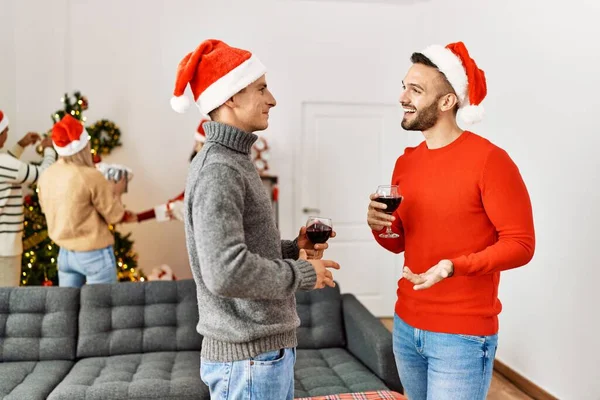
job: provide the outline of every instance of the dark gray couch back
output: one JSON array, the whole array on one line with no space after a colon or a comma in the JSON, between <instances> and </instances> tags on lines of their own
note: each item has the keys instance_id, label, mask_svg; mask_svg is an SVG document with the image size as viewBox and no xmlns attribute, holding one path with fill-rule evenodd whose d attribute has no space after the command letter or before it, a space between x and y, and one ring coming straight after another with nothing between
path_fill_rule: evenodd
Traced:
<instances>
[{"instance_id":1,"label":"dark gray couch back","mask_svg":"<svg viewBox=\"0 0 600 400\"><path fill-rule=\"evenodd\" d=\"M74 288L57 288L35 287L7 288L1 287L0 292L0 362L21 361L74 360L76 353L77 324L79 307L79 290Z\"/></svg>"},{"instance_id":2,"label":"dark gray couch back","mask_svg":"<svg viewBox=\"0 0 600 400\"><path fill-rule=\"evenodd\" d=\"M201 350L202 337L195 331L198 318L198 310L194 280L189 280L122 283L111 285L85 285L81 290L81 308L79 318L79 337L77 347L77 357L107 356L136 353L188 350Z\"/></svg>"},{"instance_id":3,"label":"dark gray couch back","mask_svg":"<svg viewBox=\"0 0 600 400\"><path fill-rule=\"evenodd\" d=\"M345 347L344 329L342 319L342 307L340 291L338 285L334 288L327 287L325 289L308 292L297 292L296 296L297 304L297 309L301 322L301 326L297 329L298 341L298 348L305 349L311 349L341 347Z\"/></svg>"}]
</instances>

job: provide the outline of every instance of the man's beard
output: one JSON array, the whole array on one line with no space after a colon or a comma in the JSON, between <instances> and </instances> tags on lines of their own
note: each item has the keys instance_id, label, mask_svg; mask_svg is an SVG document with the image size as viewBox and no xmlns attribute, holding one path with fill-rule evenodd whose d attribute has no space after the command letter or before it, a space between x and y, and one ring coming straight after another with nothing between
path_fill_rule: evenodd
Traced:
<instances>
[{"instance_id":1,"label":"man's beard","mask_svg":"<svg viewBox=\"0 0 600 400\"><path fill-rule=\"evenodd\" d=\"M439 98L434 100L431 104L425 107L421 110L417 110L415 118L410 121L405 118L401 124L402 128L408 131L425 131L435 126L438 120L439 116L439 112L437 108Z\"/></svg>"}]
</instances>

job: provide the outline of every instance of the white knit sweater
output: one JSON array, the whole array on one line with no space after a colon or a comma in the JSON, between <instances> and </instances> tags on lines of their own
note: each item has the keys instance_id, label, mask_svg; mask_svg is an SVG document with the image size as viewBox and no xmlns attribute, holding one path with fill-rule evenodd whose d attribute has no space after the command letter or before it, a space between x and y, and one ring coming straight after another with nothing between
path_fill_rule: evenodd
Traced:
<instances>
[{"instance_id":1,"label":"white knit sweater","mask_svg":"<svg viewBox=\"0 0 600 400\"><path fill-rule=\"evenodd\" d=\"M12 150L0 154L0 257L19 256L23 250L22 243L24 215L23 202L23 185L28 185L36 182L41 173L56 160L56 154L52 148L45 148L42 165L38 166L26 163L19 160L24 149L17 144Z\"/></svg>"}]
</instances>

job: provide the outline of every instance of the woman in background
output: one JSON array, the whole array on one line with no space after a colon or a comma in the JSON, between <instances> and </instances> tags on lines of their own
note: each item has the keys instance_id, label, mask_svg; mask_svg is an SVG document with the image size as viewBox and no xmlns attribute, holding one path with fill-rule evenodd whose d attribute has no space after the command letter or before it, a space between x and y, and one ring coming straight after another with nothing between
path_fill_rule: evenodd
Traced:
<instances>
[{"instance_id":1,"label":"woman in background","mask_svg":"<svg viewBox=\"0 0 600 400\"><path fill-rule=\"evenodd\" d=\"M80 287L84 284L113 283L117 281L117 269L113 246L114 238L109 229L109 225L125 222L136 222L135 214L126 211L121 201L121 197L126 187L126 177L116 183L108 181L94 166L92 159L89 135L80 122L68 114L53 127L52 138L54 147L60 159L45 171L38 183L40 205L46 217L49 237L60 247L58 262L59 286Z\"/></svg>"}]
</instances>

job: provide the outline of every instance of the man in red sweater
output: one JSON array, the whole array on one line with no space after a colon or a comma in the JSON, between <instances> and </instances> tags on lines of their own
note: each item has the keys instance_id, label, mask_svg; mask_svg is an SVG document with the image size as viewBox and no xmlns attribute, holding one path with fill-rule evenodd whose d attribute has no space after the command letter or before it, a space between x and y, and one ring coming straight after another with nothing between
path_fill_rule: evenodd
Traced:
<instances>
[{"instance_id":1,"label":"man in red sweater","mask_svg":"<svg viewBox=\"0 0 600 400\"><path fill-rule=\"evenodd\" d=\"M462 130L456 123L457 114L467 123L477 122L483 117L481 103L487 92L484 72L479 69L462 42L444 46L432 46L411 56L412 65L404 80L400 102L405 112L402 125L405 130L422 132L426 140L418 146L407 149L397 160L392 177L392 184L398 185L403 198L400 207L391 215L382 212L386 205L377 201L377 194L371 195L367 220L377 242L383 247L395 253L404 252L405 262L403 277L398 283L394 328L394 351L399 374L410 400L445 399L484 400L490 385L497 342L498 320L501 304L497 296L500 272L527 264L534 254L535 240L531 204L527 190L517 167L505 151L472 132ZM378 237L381 231L389 225L400 237L390 239Z\"/></svg>"}]
</instances>

